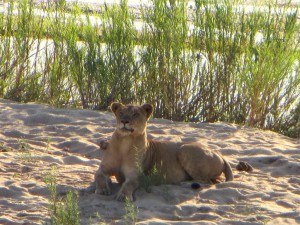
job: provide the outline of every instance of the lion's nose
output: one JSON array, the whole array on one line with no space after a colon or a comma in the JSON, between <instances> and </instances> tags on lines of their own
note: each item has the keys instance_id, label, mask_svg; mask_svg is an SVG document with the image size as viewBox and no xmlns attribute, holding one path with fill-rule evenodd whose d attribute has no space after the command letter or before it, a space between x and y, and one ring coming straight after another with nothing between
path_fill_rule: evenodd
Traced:
<instances>
[{"instance_id":1,"label":"lion's nose","mask_svg":"<svg viewBox=\"0 0 300 225\"><path fill-rule=\"evenodd\" d=\"M121 124L122 123L125 125L126 124L130 122L127 120L121 120Z\"/></svg>"}]
</instances>

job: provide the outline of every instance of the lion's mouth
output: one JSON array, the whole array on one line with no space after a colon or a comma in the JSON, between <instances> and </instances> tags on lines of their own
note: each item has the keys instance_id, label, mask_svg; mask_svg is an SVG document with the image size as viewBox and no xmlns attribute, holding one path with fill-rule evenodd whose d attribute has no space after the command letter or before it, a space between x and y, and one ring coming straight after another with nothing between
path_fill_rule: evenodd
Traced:
<instances>
[{"instance_id":1,"label":"lion's mouth","mask_svg":"<svg viewBox=\"0 0 300 225\"><path fill-rule=\"evenodd\" d=\"M133 132L135 130L133 128L129 128L123 127L121 130Z\"/></svg>"},{"instance_id":2,"label":"lion's mouth","mask_svg":"<svg viewBox=\"0 0 300 225\"><path fill-rule=\"evenodd\" d=\"M133 131L134 133L134 129L129 126L130 125L124 124L126 125L122 124L120 127L120 130L127 132L128 132L128 131L132 133Z\"/></svg>"}]
</instances>

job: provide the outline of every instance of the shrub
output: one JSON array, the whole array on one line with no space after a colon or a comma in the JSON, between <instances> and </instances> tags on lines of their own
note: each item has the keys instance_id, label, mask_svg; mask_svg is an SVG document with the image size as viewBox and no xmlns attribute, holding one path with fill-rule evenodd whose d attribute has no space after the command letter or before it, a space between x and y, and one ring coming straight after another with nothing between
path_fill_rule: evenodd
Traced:
<instances>
[{"instance_id":1,"label":"shrub","mask_svg":"<svg viewBox=\"0 0 300 225\"><path fill-rule=\"evenodd\" d=\"M139 103L148 102L154 105L154 117L178 120L201 122L213 122L218 120L231 122L276 130L286 134L292 134L288 120L293 117L300 96L299 29L297 20L298 8L290 4L282 6L272 5L256 7L251 11L239 6L239 1L195 0L195 9L189 9L186 1L151 0L154 7L141 6L139 19L133 9L128 8L127 0L122 0L119 5L105 5L95 12L91 12L85 7L76 3L68 3L63 0L37 4L30 0L23 0L18 2L10 1L5 11L0 14L0 24L2 28L0 36L0 97L22 102L37 101L51 104L60 107L69 106L98 109L106 109L112 101L121 101L125 103ZM138 19L142 23L141 30L136 30L135 23Z\"/></svg>"}]
</instances>

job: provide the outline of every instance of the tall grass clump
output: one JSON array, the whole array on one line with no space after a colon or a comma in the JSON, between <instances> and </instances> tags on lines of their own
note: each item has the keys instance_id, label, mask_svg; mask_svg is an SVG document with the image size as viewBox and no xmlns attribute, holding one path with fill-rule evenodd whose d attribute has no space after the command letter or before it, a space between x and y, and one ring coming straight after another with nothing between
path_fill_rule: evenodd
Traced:
<instances>
[{"instance_id":1,"label":"tall grass clump","mask_svg":"<svg viewBox=\"0 0 300 225\"><path fill-rule=\"evenodd\" d=\"M285 135L296 138L300 138L300 103L295 107L297 108L292 109L290 114L283 119L285 120L278 122L275 126L275 130Z\"/></svg>"},{"instance_id":2,"label":"tall grass clump","mask_svg":"<svg viewBox=\"0 0 300 225\"><path fill-rule=\"evenodd\" d=\"M103 22L102 35L102 39L105 44L104 49L104 62L106 70L107 83L108 85L107 98L105 103L107 107L111 101L118 100L127 103L133 102L136 97L136 85L139 78L138 70L136 62L135 49L136 46L137 32L134 26L134 15L128 7L127 0L121 0L119 5L106 6L101 18Z\"/></svg>"},{"instance_id":3,"label":"tall grass clump","mask_svg":"<svg viewBox=\"0 0 300 225\"><path fill-rule=\"evenodd\" d=\"M92 85L93 80L91 74L86 73L89 68L85 63L90 42L81 42L80 38L80 34L83 34L83 28L81 14L82 16L82 11L78 5L74 4L71 9L71 12L67 17L65 12L63 15L63 21L56 24L65 25L59 29L55 28L55 32L60 30L63 32L59 32L57 37L59 41L57 43L63 49L59 52L63 52L65 60L66 70L70 75L65 78L70 80L66 83L73 84L68 92L72 95L70 97L75 105L80 105L84 108L88 108L89 103L91 103L90 95L92 94L93 84ZM85 31L88 32L88 27L91 25L88 23Z\"/></svg>"},{"instance_id":4,"label":"tall grass clump","mask_svg":"<svg viewBox=\"0 0 300 225\"><path fill-rule=\"evenodd\" d=\"M72 105L76 107L89 108L93 108L106 93L105 68L103 64L101 49L101 43L99 39L99 31L97 28L99 25L99 16L91 15L80 6L75 3L67 6L66 4L57 2L53 4L47 5L45 10L51 12L48 16L49 24L47 33L51 34L51 41L53 42L52 49L46 54L46 64L49 68L44 72L47 90L45 92L45 99L59 106L63 106Z\"/></svg>"},{"instance_id":5,"label":"tall grass clump","mask_svg":"<svg viewBox=\"0 0 300 225\"><path fill-rule=\"evenodd\" d=\"M23 0L17 3L11 0L8 7L3 9L7 11L7 13L0 13L0 25L2 29L0 39L0 61L1 65L0 70L0 96L17 101L29 101L38 97L40 93L40 89L37 84L41 74L32 68L37 62L39 52L35 49L40 43L40 39L43 32L43 19L35 17L33 5L28 1Z\"/></svg>"},{"instance_id":6,"label":"tall grass clump","mask_svg":"<svg viewBox=\"0 0 300 225\"><path fill-rule=\"evenodd\" d=\"M297 21L298 14L298 10L283 7L275 11L270 6L266 12L252 13L246 21L249 27L256 31L256 33L260 32L262 40L255 42L255 34L249 35L249 45L246 50L246 54L244 58L243 69L239 74L240 78L240 87L241 91L245 96L248 101L248 105L247 116L249 125L261 127L275 126L290 112L291 108L299 96L299 86L300 82L299 71L299 25Z\"/></svg>"},{"instance_id":7,"label":"tall grass clump","mask_svg":"<svg viewBox=\"0 0 300 225\"><path fill-rule=\"evenodd\" d=\"M46 29L46 34L47 34L45 42L44 61L42 66L42 70L43 78L41 79L41 83L44 88L43 94L41 96L41 101L49 103L56 106L68 105L71 101L74 90L73 84L71 82L71 74L69 68L69 60L67 56L67 44L65 40L69 34L69 29L65 29L69 26L66 11L66 6L63 1L57 1L57 2L45 4L43 8L45 12L50 12L45 15L47 20ZM74 104L74 101L71 102Z\"/></svg>"},{"instance_id":8,"label":"tall grass clump","mask_svg":"<svg viewBox=\"0 0 300 225\"><path fill-rule=\"evenodd\" d=\"M238 92L237 87L237 73L239 70L239 66L243 63L241 57L244 53L243 50L247 44L246 41L247 32L243 28L245 13L238 13L233 4L228 1L221 2L220 4L215 1L196 1L196 11L194 15L194 28L192 34L192 48L193 54L196 59L194 71L195 76L193 80L194 88L190 99L189 110L187 110L188 118L192 120L201 121L213 122L217 120L231 120L234 122L243 122L243 117L245 114L243 111L243 99Z\"/></svg>"},{"instance_id":9,"label":"tall grass clump","mask_svg":"<svg viewBox=\"0 0 300 225\"><path fill-rule=\"evenodd\" d=\"M193 51L199 54L199 62L196 67L195 76L196 89L191 100L191 112L192 118L209 121L223 120L240 123L246 123L252 126L265 127L272 127L288 113L297 98L300 79L297 73L299 66L299 41L298 32L299 26L297 22L298 9L289 6L280 8L271 6L257 9L252 12L246 12L245 8L237 7L230 1L223 1L221 5L217 0L212 5L207 2L196 0L195 27L193 34Z\"/></svg>"},{"instance_id":10,"label":"tall grass clump","mask_svg":"<svg viewBox=\"0 0 300 225\"><path fill-rule=\"evenodd\" d=\"M103 6L101 13L95 13L91 15L88 10L83 10L81 6L74 4L67 7L55 8L55 17L51 16L52 24L49 32L52 36L54 47L53 56L50 60L49 64L54 66L49 77L55 77L49 82L54 84L49 87L55 90L49 93L59 93L59 97L64 101L54 100L60 105L66 105L71 104L77 107L89 108L106 109L113 100L119 100L123 102L131 102L135 97L134 84L137 72L135 65L134 54L136 31L133 25L134 18L130 14L126 1L121 1L120 5ZM56 81L60 81L57 85Z\"/></svg>"},{"instance_id":11,"label":"tall grass clump","mask_svg":"<svg viewBox=\"0 0 300 225\"><path fill-rule=\"evenodd\" d=\"M152 0L153 7L149 8L144 8L142 12L143 19L145 23L142 33L142 48L140 54L142 63L141 72L142 77L138 94L140 101L146 101L152 103L155 109L155 116L179 120L185 119L181 109L189 103L189 94L192 88L192 73L191 69L192 59L189 53L188 42L187 1Z\"/></svg>"}]
</instances>

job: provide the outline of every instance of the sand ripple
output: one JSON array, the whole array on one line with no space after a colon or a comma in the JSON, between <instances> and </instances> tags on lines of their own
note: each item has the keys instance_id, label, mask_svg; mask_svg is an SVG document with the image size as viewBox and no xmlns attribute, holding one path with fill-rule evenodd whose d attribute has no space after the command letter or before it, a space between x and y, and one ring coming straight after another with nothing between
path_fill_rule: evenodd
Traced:
<instances>
[{"instance_id":1,"label":"sand ripple","mask_svg":"<svg viewBox=\"0 0 300 225\"><path fill-rule=\"evenodd\" d=\"M300 224L300 140L291 139L275 133L226 123L218 123L210 124L174 122L161 119L151 119L148 129L149 137L160 140L183 141L198 141L212 149L219 151L226 157L232 166L235 177L234 181L215 185L201 184L200 190L191 190L189 181L178 185L164 185L151 188L150 194L141 188L137 192L135 205L138 209L138 224L201 224L205 225L218 224L244 225L265 224ZM81 224L98 224L103 221L109 224L124 224L124 204L114 200L112 196L93 195L94 188L92 184L93 178L101 159L101 152L98 146L99 140L109 138L114 130L114 118L112 113L86 110L55 109L46 105L32 104L20 104L0 99L0 224L18 225L23 224L42 224L49 219L48 206L49 192L44 178L55 168L59 195L63 196L71 189L76 190L80 193L79 204ZM250 173L236 171L235 166L240 160L250 163L255 169ZM117 193L119 186L113 181L113 194Z\"/></svg>"}]
</instances>

